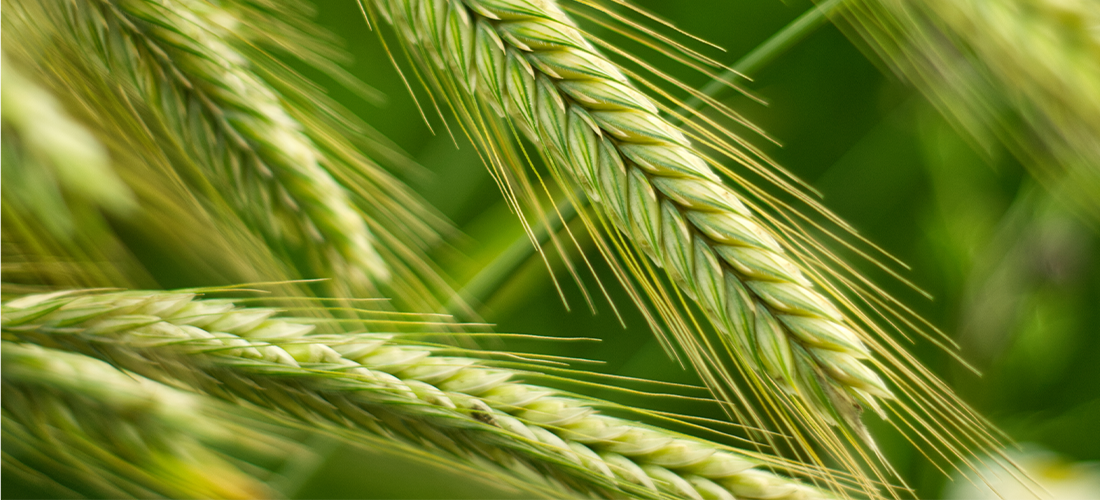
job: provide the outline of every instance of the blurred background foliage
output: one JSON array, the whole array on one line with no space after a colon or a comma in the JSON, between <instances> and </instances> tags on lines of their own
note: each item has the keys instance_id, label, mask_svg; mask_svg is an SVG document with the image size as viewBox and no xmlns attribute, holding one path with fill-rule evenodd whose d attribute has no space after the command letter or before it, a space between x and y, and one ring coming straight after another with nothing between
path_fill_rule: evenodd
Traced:
<instances>
[{"instance_id":1,"label":"blurred background foliage","mask_svg":"<svg viewBox=\"0 0 1100 500\"><path fill-rule=\"evenodd\" d=\"M778 144L748 133L747 139L823 194L825 204L852 224L860 234L912 267L903 274L932 299L860 261L856 263L896 297L960 343L962 356L983 374L976 375L927 342L916 341L912 350L997 426L1043 458L1037 474L1063 481L1079 462L1100 461L1100 282L1098 229L1060 202L1062 185L1039 185L1006 149L985 150L950 125L919 91L893 76L880 61L832 24L823 25L740 83L767 105L739 93L720 98L767 132ZM593 275L580 273L593 299L590 309L580 287L571 279L559 252L547 245L545 262L536 255L473 148L460 135L456 143L426 105L434 132L430 132L378 38L391 33L368 30L354 1L319 3L317 22L340 36L355 59L350 71L386 96L372 103L301 63L295 68L327 87L332 98L349 108L424 167L401 173L407 183L462 230L435 253L482 318L500 331L566 337L593 337L603 342L502 341L492 347L600 360L584 369L650 379L697 383L693 375L670 362L604 264L592 258L597 278L606 284L614 306L601 296ZM467 478L438 464L348 446L330 437L304 437L312 451L290 458L281 466L284 493L299 498L516 498L525 494ZM637 3L687 31L726 49L707 53L728 64L754 49L812 6L807 0L746 0L714 2L642 0ZM948 479L871 414L866 416L887 456L907 482L925 497L973 498L976 493L948 486ZM616 395L616 401L720 418L716 407ZM165 286L201 286L206 276L180 276L179 268L150 271L172 279ZM700 89L709 79L667 63L661 66ZM7 483L4 498L45 495L32 486ZM570 226L582 249L591 250L580 225ZM580 253L566 244L566 257L577 264ZM1100 490L1084 488L1085 495L1100 496Z\"/></svg>"}]
</instances>

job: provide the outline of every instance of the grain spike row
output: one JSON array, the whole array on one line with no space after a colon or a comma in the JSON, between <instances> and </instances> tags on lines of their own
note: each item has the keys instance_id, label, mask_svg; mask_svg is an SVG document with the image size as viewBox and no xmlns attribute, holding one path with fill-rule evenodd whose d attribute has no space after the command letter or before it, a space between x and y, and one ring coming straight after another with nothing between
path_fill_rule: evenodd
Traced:
<instances>
[{"instance_id":1,"label":"grain spike row","mask_svg":"<svg viewBox=\"0 0 1100 500\"><path fill-rule=\"evenodd\" d=\"M387 282L391 271L379 252L378 241L346 190L329 171L332 156L316 144L286 98L239 49L246 31L232 11L202 0L82 0L60 4L11 3L13 31L26 39L15 45L28 52L28 59L48 70L53 63L72 65L128 93L164 149L184 157L176 167L182 180L191 182L194 190L224 201L275 247L310 256L314 268L303 270L305 277L340 277L362 288Z\"/></svg>"},{"instance_id":2,"label":"grain spike row","mask_svg":"<svg viewBox=\"0 0 1100 500\"><path fill-rule=\"evenodd\" d=\"M192 293L138 292L68 292L26 296L3 304L0 325L4 338L92 356L147 377L233 401L245 401L313 423L337 424L483 461L487 459L513 471L533 471L561 489L556 493L626 495L637 498L744 499L800 499L831 498L833 494L766 471L755 457L716 444L597 413L589 403L554 390L511 380L516 374L471 358L435 355L429 346L404 345L389 334L317 334L307 319L275 318L276 309L236 307L230 300L199 300ZM828 482L827 475L818 471L815 477Z\"/></svg>"},{"instance_id":3,"label":"grain spike row","mask_svg":"<svg viewBox=\"0 0 1100 500\"><path fill-rule=\"evenodd\" d=\"M599 53L552 0L378 0L373 5L405 38L446 75L453 75L457 87L478 95L512 120L546 152L572 182L576 182L622 233L669 274L672 280L702 308L716 328L727 338L735 357L754 373L802 401L821 420L834 424L840 421L863 433L859 417L861 405L879 408L877 399L894 397L876 372L862 362L872 356L849 321L830 299L817 290L782 245L730 187L726 186L684 134L659 116L655 103L632 87L627 77Z\"/></svg>"}]
</instances>

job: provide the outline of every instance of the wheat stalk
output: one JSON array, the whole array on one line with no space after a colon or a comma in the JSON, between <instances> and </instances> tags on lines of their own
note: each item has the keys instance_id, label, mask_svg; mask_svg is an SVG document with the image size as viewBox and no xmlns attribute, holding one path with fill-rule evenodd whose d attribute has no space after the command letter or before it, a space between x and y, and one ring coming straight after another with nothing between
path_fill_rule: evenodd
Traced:
<instances>
[{"instance_id":1,"label":"wheat stalk","mask_svg":"<svg viewBox=\"0 0 1100 500\"><path fill-rule=\"evenodd\" d=\"M520 129L546 148L552 160L657 265L663 267L683 292L694 299L726 339L737 360L805 402L822 419L863 429L858 417L860 403L878 408L875 398L893 397L879 376L861 361L871 356L857 332L833 302L820 293L767 228L722 181L683 133L662 119L654 102L633 88L627 78L588 41L554 2L515 0L472 1L412 1L374 3L408 41L454 79L455 87L475 92L501 112L509 112Z\"/></svg>"},{"instance_id":2,"label":"wheat stalk","mask_svg":"<svg viewBox=\"0 0 1100 500\"><path fill-rule=\"evenodd\" d=\"M3 347L3 427L4 465L14 476L29 479L50 478L55 487L112 498L273 498L275 492L218 456L208 445L233 442L250 448L253 453L268 453L272 446L260 452L264 436L242 427L231 427L206 415L198 398L147 380L138 380L92 358L4 342Z\"/></svg>"},{"instance_id":3,"label":"wheat stalk","mask_svg":"<svg viewBox=\"0 0 1100 500\"><path fill-rule=\"evenodd\" d=\"M20 202L46 222L46 228L61 237L70 236L74 229L73 213L83 207L69 207L74 203L83 203L122 214L134 208L133 194L113 170L106 149L87 128L70 116L53 95L26 75L10 61L6 53L0 52L3 84L0 88L0 112L4 125L3 131L5 160L4 183Z\"/></svg>"},{"instance_id":4,"label":"wheat stalk","mask_svg":"<svg viewBox=\"0 0 1100 500\"><path fill-rule=\"evenodd\" d=\"M435 355L429 346L403 345L390 334L312 334L310 319L273 319L276 309L236 307L230 300L197 300L193 293L145 292L62 292L29 296L3 303L1 324L4 337L93 356L130 371L233 401L244 400L265 408L278 410L315 425L333 423L434 447L461 457L487 459L511 471L537 471L574 491L627 495L640 498L801 499L831 497L829 493L762 470L761 458L701 440L597 413L590 403L551 389L514 381L518 374L465 357Z\"/></svg>"},{"instance_id":5,"label":"wheat stalk","mask_svg":"<svg viewBox=\"0 0 1100 500\"><path fill-rule=\"evenodd\" d=\"M199 191L220 189L241 217L262 230L275 248L305 248L320 255L312 261L321 263L320 276L337 276L359 286L387 280L390 272L362 215L322 162L332 162L305 133L305 127L289 113L280 94L254 71L249 60L234 48L236 20L227 12L203 1L149 0L73 2L64 6L15 6L18 31L48 30L51 22L63 32L41 37L49 41L76 38L82 42L71 57L87 58L87 52L95 55L91 63L129 84L138 102L151 108L162 124L175 134L173 147L182 148L205 172L182 172L184 178L195 183ZM34 58L59 57L54 54Z\"/></svg>"}]
</instances>

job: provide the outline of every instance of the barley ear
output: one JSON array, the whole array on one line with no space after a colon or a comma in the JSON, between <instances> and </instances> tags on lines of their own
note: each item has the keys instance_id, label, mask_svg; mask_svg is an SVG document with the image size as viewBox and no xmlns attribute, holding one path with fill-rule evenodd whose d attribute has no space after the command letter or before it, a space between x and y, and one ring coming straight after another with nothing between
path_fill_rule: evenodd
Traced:
<instances>
[{"instance_id":1,"label":"barley ear","mask_svg":"<svg viewBox=\"0 0 1100 500\"><path fill-rule=\"evenodd\" d=\"M374 4L422 54L457 79L453 87L470 90L497 109L510 111L513 121L546 151L568 183L577 183L613 224L693 299L728 342L738 362L755 373L760 382L787 393L822 420L862 428L854 410L858 403L893 397L890 388L862 360L871 356L853 325L804 273L764 223L720 179L685 135L662 118L652 99L634 89L626 76L589 43L555 2L499 1L411 1ZM719 381L712 390L727 398L733 393ZM806 386L806 380L822 381L829 390ZM699 346L680 346L689 351L700 350Z\"/></svg>"},{"instance_id":2,"label":"barley ear","mask_svg":"<svg viewBox=\"0 0 1100 500\"><path fill-rule=\"evenodd\" d=\"M636 90L631 82L644 79L627 74L595 48L594 39L577 27L554 0L378 0L368 4L378 20L392 23L424 79L449 103L472 140L490 154L493 169L511 159L492 155L505 140L494 129L520 131L534 143L565 193L580 188L595 208L593 216L581 214L599 249L641 308L654 308L663 322L650 321L663 340L672 340L685 358L716 397L727 402L732 416L760 427L778 428L790 437L762 437L771 444L778 438L808 461L822 463L822 449L858 478L865 493L872 496L893 472L860 419L866 407L906 423L894 426L948 462L967 461L970 449L1001 450L1004 436L980 418L876 322L877 316L892 324L890 313L872 306L881 299L827 264L834 256L797 224L788 224L794 208L778 208L763 190L729 169L720 170L737 183L738 191L726 185L717 171L720 164L703 153L715 149L757 174L768 176L755 151L731 131L722 132L735 144L713 138L706 126L675 127L659 113L677 114L665 103ZM693 309L679 304L681 294L691 298L717 331L717 340L695 322ZM649 264L662 268L678 291L668 291ZM775 182L795 197L799 189ZM485 125L497 115L505 125ZM856 305L860 299L871 305L867 310Z\"/></svg>"},{"instance_id":3,"label":"barley ear","mask_svg":"<svg viewBox=\"0 0 1100 500\"><path fill-rule=\"evenodd\" d=\"M772 473L764 468L783 468L785 462L598 413L592 403L555 390L519 382L520 374L470 358L437 354L431 345L407 345L390 334L317 334L310 319L274 317L275 309L237 307L229 300L198 300L193 293L137 292L67 292L23 297L3 304L2 333L6 337L98 357L123 369L225 399L271 409L314 426L349 428L444 453L466 461L494 463L501 470L527 481L540 477L550 495L594 494L646 498L697 498L794 499L831 498L834 494ZM799 468L811 478L845 491L827 471Z\"/></svg>"},{"instance_id":4,"label":"barley ear","mask_svg":"<svg viewBox=\"0 0 1100 500\"><path fill-rule=\"evenodd\" d=\"M187 254L220 267L220 274L235 282L320 278L328 295L344 297L383 296L394 299L395 307L437 311L454 294L444 273L427 253L454 229L443 217L387 170L412 166L411 160L325 93L322 87L294 71L286 59L299 58L363 93L371 92L339 68L340 51L332 47L332 38L308 18L310 9L275 2L133 1L5 2L3 39L6 54L60 100L109 151L119 176L126 181L143 209L132 211L125 223L139 227L146 238L178 242L171 248L206 247L202 239L225 240L230 249L210 250L211 257ZM70 246L41 245L30 257L79 262L85 266L118 258L93 256L105 238L89 238ZM124 274L127 279L61 280L69 286L153 286L149 278L100 267L103 275ZM29 217L31 210L5 210L6 220L51 221L49 217ZM126 246L126 235L107 234ZM89 224L76 224L80 234Z\"/></svg>"},{"instance_id":5,"label":"barley ear","mask_svg":"<svg viewBox=\"0 0 1100 500\"><path fill-rule=\"evenodd\" d=\"M134 0L116 1L83 0L64 7L53 5L13 5L12 28L28 41L16 42L31 59L77 65L112 82L122 82L139 110L149 112L141 118L155 121L152 131L162 127L170 134L164 148L174 154L183 154L197 172L180 167L180 176L208 198L226 200L239 216L263 234L274 247L316 254L312 261L321 277L338 275L360 286L388 280L389 270L376 248L377 240L345 190L323 164L329 159L306 134L305 127L291 115L282 96L256 72L252 62L235 49L237 23L229 12L201 0Z\"/></svg>"}]
</instances>

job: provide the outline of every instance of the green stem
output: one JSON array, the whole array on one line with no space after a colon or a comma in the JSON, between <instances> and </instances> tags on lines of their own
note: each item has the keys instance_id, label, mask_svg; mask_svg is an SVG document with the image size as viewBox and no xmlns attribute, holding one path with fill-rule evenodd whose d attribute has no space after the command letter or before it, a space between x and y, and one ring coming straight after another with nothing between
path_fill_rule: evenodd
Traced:
<instances>
[{"instance_id":1,"label":"green stem","mask_svg":"<svg viewBox=\"0 0 1100 500\"><path fill-rule=\"evenodd\" d=\"M535 250L543 245L549 240L551 235L557 232L577 215L577 211L570 199L566 198L557 205L554 211L532 229L532 238L525 233L513 241L488 264L468 281L449 306L449 310L457 310L459 297L475 303L481 303L506 280L524 263L534 254ZM574 196L581 203L585 203L587 199L583 196Z\"/></svg>"},{"instance_id":2,"label":"green stem","mask_svg":"<svg viewBox=\"0 0 1100 500\"><path fill-rule=\"evenodd\" d=\"M731 88L731 84L735 79L755 73L806 38L820 27L827 23L828 19L846 0L826 0L809 9L778 32L737 61L729 70L703 87L700 93L715 99ZM698 109L704 101L696 95L684 102L681 109L686 110ZM673 125L678 125L680 120L672 119Z\"/></svg>"}]
</instances>

